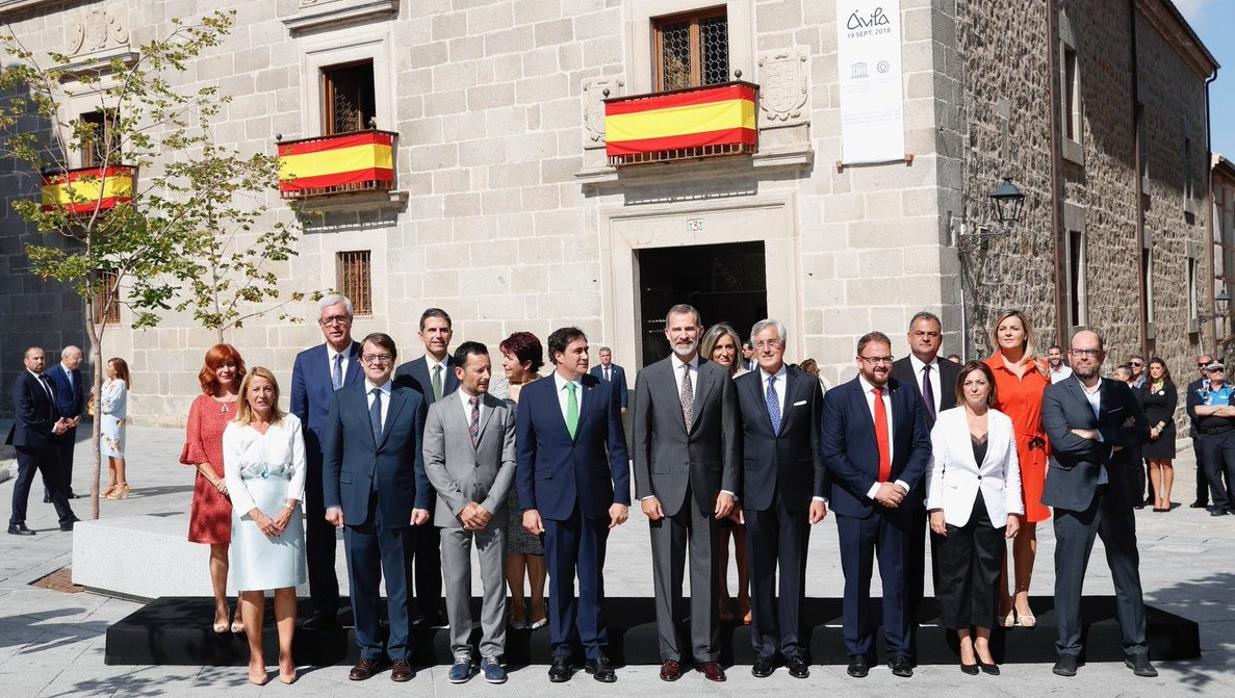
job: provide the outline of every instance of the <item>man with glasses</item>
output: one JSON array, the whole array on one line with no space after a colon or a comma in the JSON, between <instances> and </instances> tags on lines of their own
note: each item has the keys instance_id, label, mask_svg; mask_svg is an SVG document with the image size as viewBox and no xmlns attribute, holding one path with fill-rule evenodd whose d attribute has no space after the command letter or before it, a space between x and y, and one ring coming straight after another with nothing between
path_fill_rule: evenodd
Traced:
<instances>
[{"instance_id":1,"label":"man with glasses","mask_svg":"<svg viewBox=\"0 0 1235 698\"><path fill-rule=\"evenodd\" d=\"M318 323L325 340L323 344L304 350L297 355L294 363L290 401L291 410L306 427L304 434L307 465L305 488L306 544L309 589L313 612L302 624L307 629L329 628L337 625L339 586L335 571L336 549L336 530L325 519L322 473L322 433L336 390L362 381L364 375L360 363L361 345L350 336L354 310L351 301L345 296L334 294L322 298L318 306Z\"/></svg>"},{"instance_id":2,"label":"man with glasses","mask_svg":"<svg viewBox=\"0 0 1235 698\"><path fill-rule=\"evenodd\" d=\"M856 378L826 393L820 431L821 453L831 478L830 501L836 515L844 579L843 638L851 661L846 672L854 678L866 677L873 652L874 633L869 606L871 575L877 557L882 588L882 621L889 664L894 676L912 677L914 659L911 638L906 569L907 545L922 545L921 539L908 540L909 520L921 505L916 487L924 478L932 454L925 405L918 391L892 377L891 340L881 332L871 332L859 339L855 361L860 372Z\"/></svg>"},{"instance_id":3,"label":"man with glasses","mask_svg":"<svg viewBox=\"0 0 1235 698\"><path fill-rule=\"evenodd\" d=\"M1212 498L1211 516L1221 516L1229 514L1235 502L1235 493L1231 490L1235 481L1235 406L1231 402L1235 387L1227 383L1224 363L1214 360L1206 368L1208 379L1194 396L1190 390L1189 399L1191 412L1195 414L1200 449Z\"/></svg>"},{"instance_id":4,"label":"man with glasses","mask_svg":"<svg viewBox=\"0 0 1235 698\"><path fill-rule=\"evenodd\" d=\"M1144 358L1138 355L1133 355L1129 360L1128 364L1131 370L1131 378L1130 385L1134 390L1138 390L1145 385L1147 376L1145 371L1146 367Z\"/></svg>"},{"instance_id":5,"label":"man with glasses","mask_svg":"<svg viewBox=\"0 0 1235 698\"><path fill-rule=\"evenodd\" d=\"M1130 387L1121 382L1102 378L1099 371L1106 355L1102 336L1095 329L1081 328L1072 335L1069 353L1073 377L1047 387L1043 395L1042 422L1052 447L1041 503L1054 507L1055 557L1055 597L1058 622L1056 675L1075 676L1082 647L1081 601L1083 581L1096 536L1102 539L1116 592L1116 612L1121 631L1125 663L1137 676L1152 677L1158 674L1149 661L1133 506L1140 501L1141 486L1133 474L1140 471L1139 447L1149 439L1149 431L1142 410Z\"/></svg>"},{"instance_id":6,"label":"man with glasses","mask_svg":"<svg viewBox=\"0 0 1235 698\"><path fill-rule=\"evenodd\" d=\"M784 362L786 331L782 322L766 318L753 325L751 338L757 369L735 379L742 430L742 459L744 464L741 503L749 553L752 607L751 641L757 656L751 673L760 679L771 675L778 661L785 663L791 676L804 679L809 676L809 667L799 633L810 525L823 521L827 513L827 475L819 450L818 420L823 396L819 380Z\"/></svg>"},{"instance_id":7,"label":"man with glasses","mask_svg":"<svg viewBox=\"0 0 1235 698\"><path fill-rule=\"evenodd\" d=\"M1194 456L1196 463L1196 497L1190 505L1191 508L1209 508L1209 487L1206 469L1203 465L1202 450L1200 446L1200 436L1196 426L1198 418L1195 412L1195 407L1201 403L1200 396L1205 383L1208 379L1206 371L1209 364L1213 362L1213 357L1207 354L1203 354L1196 357L1196 366L1200 375L1198 379L1188 384L1185 396L1186 411L1189 418L1190 426L1189 434L1192 440Z\"/></svg>"},{"instance_id":8,"label":"man with glasses","mask_svg":"<svg viewBox=\"0 0 1235 698\"><path fill-rule=\"evenodd\" d=\"M409 615L407 571L412 529L427 524L434 496L424 469L421 440L427 412L420 394L391 380L397 354L395 343L388 335L373 332L362 341L363 382L347 385L336 392L323 431L323 490L327 522L343 530L357 643L362 657L349 673L351 681L367 680L391 662L391 679L399 683L414 677L410 664ZM380 620L380 585L384 580L387 599L388 634L382 632Z\"/></svg>"}]
</instances>

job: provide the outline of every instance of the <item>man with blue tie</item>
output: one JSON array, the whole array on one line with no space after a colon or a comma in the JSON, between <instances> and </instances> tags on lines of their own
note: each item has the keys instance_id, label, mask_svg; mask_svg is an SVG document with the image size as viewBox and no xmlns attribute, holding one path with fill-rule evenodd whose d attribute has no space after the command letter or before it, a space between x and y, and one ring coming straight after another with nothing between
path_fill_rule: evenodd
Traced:
<instances>
[{"instance_id":1,"label":"man with blue tie","mask_svg":"<svg viewBox=\"0 0 1235 698\"><path fill-rule=\"evenodd\" d=\"M350 680L366 680L391 663L391 680L399 682L411 680L409 631L410 619L406 570L411 547L411 531L429 522L432 493L424 470L421 439L427 414L420 394L391 380L397 354L395 343L388 335L373 332L361 342L365 381L345 386L335 393L323 432L323 491L327 522L343 530L350 584L350 595L361 658L348 675ZM384 579L387 598L388 635L384 643L380 620L380 586Z\"/></svg>"},{"instance_id":2,"label":"man with blue tie","mask_svg":"<svg viewBox=\"0 0 1235 698\"><path fill-rule=\"evenodd\" d=\"M83 356L81 349L71 345L64 348L61 353L61 361L47 370L46 374L53 386L56 403L60 413L65 420L66 430L55 439L59 456L60 482L68 499L73 499L79 496L73 493L72 482L73 459L76 440L77 427L85 406L85 389L80 368ZM44 485L44 503L51 503L51 488L45 480Z\"/></svg>"},{"instance_id":3,"label":"man with blue tie","mask_svg":"<svg viewBox=\"0 0 1235 698\"><path fill-rule=\"evenodd\" d=\"M600 364L590 369L590 374L610 383L618 398L621 413L626 413L628 405L628 385L623 367L612 362L612 350L606 346L602 346L598 351Z\"/></svg>"},{"instance_id":4,"label":"man with blue tie","mask_svg":"<svg viewBox=\"0 0 1235 698\"><path fill-rule=\"evenodd\" d=\"M821 421L821 452L831 476L831 505L836 514L844 579L843 638L850 657L849 676L867 676L874 634L869 613L871 573L877 556L882 587L882 620L890 667L894 676L911 677L913 664L906 569L908 534L912 533L918 483L924 478L932 454L923 401L918 390L891 377L893 360L890 339L881 332L870 332L858 341L856 361L860 375L826 393Z\"/></svg>"},{"instance_id":5,"label":"man with blue tie","mask_svg":"<svg viewBox=\"0 0 1235 698\"><path fill-rule=\"evenodd\" d=\"M361 382L364 374L360 364L361 345L352 338L353 305L348 297L334 294L322 298L318 306L318 323L326 343L299 352L293 364L290 409L306 427L304 434L307 464L305 489L306 553L310 596L314 611L302 624L307 629L325 628L337 625L339 586L335 571L336 549L336 530L325 519L322 472L322 433L336 391L344 386Z\"/></svg>"},{"instance_id":6,"label":"man with blue tie","mask_svg":"<svg viewBox=\"0 0 1235 698\"><path fill-rule=\"evenodd\" d=\"M769 318L756 323L750 332L757 369L734 379L741 419L743 474L741 507L746 529L753 606L751 629L752 644L757 656L751 674L762 679L772 674L778 660L786 665L791 676L802 679L809 677L809 666L799 638L800 613L805 591L805 568L810 528L828 515L825 497L827 477L818 449L818 416L823 395L818 379L784 363L787 335L784 324Z\"/></svg>"},{"instance_id":7,"label":"man with blue tie","mask_svg":"<svg viewBox=\"0 0 1235 698\"><path fill-rule=\"evenodd\" d=\"M419 392L426 408L444 396L454 393L460 385L455 370L456 364L449 351L453 333L451 317L441 308L427 308L420 318L418 335L426 349L423 356L399 366L394 375L395 383ZM446 622L442 607L442 584L440 542L440 529L432 524L412 530L412 549L409 561L409 579L414 578L416 604L413 608L413 623L430 627L444 627ZM431 501L435 494L430 490Z\"/></svg>"},{"instance_id":8,"label":"man with blue tie","mask_svg":"<svg viewBox=\"0 0 1235 698\"><path fill-rule=\"evenodd\" d=\"M604 683L617 680L613 665L605 654L608 642L602 606L604 598L603 568L608 530L627 521L630 500L628 456L617 395L598 379L588 374L588 338L576 327L556 329L548 338L549 355L556 369L551 376L527 384L520 393L516 432L516 478L524 528L534 535L543 535L547 566L550 577L550 640L554 658L548 673L552 682L565 682L572 676L571 657L581 644L586 655L585 671ZM577 572L581 594L577 602L573 591Z\"/></svg>"},{"instance_id":9,"label":"man with blue tie","mask_svg":"<svg viewBox=\"0 0 1235 698\"><path fill-rule=\"evenodd\" d=\"M77 518L70 508L60 476L58 447L56 440L69 428L58 410L51 381L44 373L45 351L38 347L29 347L24 354L25 369L14 379L11 397L16 413L5 443L15 447L18 466L18 474L14 484L8 533L14 535L35 535L25 524L30 487L36 470L42 473L43 479L51 489L51 501L56 509L61 531L72 531Z\"/></svg>"}]
</instances>

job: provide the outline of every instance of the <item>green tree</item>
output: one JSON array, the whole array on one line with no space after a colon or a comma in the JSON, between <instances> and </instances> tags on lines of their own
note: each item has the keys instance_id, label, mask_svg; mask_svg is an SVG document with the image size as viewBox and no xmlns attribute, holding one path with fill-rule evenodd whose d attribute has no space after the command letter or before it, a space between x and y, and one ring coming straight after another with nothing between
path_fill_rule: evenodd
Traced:
<instances>
[{"instance_id":1,"label":"green tree","mask_svg":"<svg viewBox=\"0 0 1235 698\"><path fill-rule=\"evenodd\" d=\"M186 312L222 339L226 330L305 296L280 290L272 266L292 259L300 231L298 220L270 223L265 200L278 181L277 158L262 153L247 155L214 142L212 121L231 99L212 84L189 90L176 85L190 63L220 45L232 26L234 12L217 12L191 22L173 18L166 34L141 46L131 62L118 58L70 68L71 57L53 52L41 56L26 48L12 32L0 36L10 60L0 73L0 155L28 165L30 180L59 185L56 200L30 198L14 201L14 208L44 239L24 247L34 273L71 286L82 299L95 394L101 389L106 318L116 302L129 308L133 329L154 328L168 311ZM99 419L92 426L93 473L91 482L92 518L99 517ZM73 95L96 94L98 110L89 117L66 113ZM108 175L120 166L135 168L130 192ZM82 160L89 160L93 169L67 174Z\"/></svg>"}]
</instances>

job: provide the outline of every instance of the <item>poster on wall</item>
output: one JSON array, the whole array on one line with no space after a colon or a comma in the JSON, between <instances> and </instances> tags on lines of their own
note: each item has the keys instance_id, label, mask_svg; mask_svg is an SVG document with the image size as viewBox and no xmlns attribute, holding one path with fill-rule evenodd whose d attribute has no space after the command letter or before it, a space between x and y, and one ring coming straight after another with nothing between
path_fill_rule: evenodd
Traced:
<instances>
[{"instance_id":1,"label":"poster on wall","mask_svg":"<svg viewBox=\"0 0 1235 698\"><path fill-rule=\"evenodd\" d=\"M847 164L872 163L902 160L905 156L901 51L901 23L900 0L836 0L837 51L842 137L842 163Z\"/></svg>"}]
</instances>

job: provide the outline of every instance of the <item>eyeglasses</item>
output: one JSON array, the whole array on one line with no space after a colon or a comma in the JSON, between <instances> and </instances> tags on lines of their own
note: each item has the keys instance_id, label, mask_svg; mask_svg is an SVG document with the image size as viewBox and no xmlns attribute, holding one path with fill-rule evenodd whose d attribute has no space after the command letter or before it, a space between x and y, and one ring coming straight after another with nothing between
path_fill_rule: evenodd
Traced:
<instances>
[{"instance_id":1,"label":"eyeglasses","mask_svg":"<svg viewBox=\"0 0 1235 698\"><path fill-rule=\"evenodd\" d=\"M858 356L857 358L867 365L891 364L894 360L892 356L884 356L874 357Z\"/></svg>"},{"instance_id":2,"label":"eyeglasses","mask_svg":"<svg viewBox=\"0 0 1235 698\"><path fill-rule=\"evenodd\" d=\"M1143 362L1135 361L1131 362L1130 363L1131 366L1135 367L1144 366Z\"/></svg>"},{"instance_id":3,"label":"eyeglasses","mask_svg":"<svg viewBox=\"0 0 1235 698\"><path fill-rule=\"evenodd\" d=\"M1096 358L1103 353L1101 349L1070 349L1068 354L1078 358L1084 357L1091 358Z\"/></svg>"},{"instance_id":4,"label":"eyeglasses","mask_svg":"<svg viewBox=\"0 0 1235 698\"><path fill-rule=\"evenodd\" d=\"M762 349L766 348L773 349L780 347L784 343L779 339L769 339L767 340L762 340L754 343L753 347L756 349Z\"/></svg>"},{"instance_id":5,"label":"eyeglasses","mask_svg":"<svg viewBox=\"0 0 1235 698\"><path fill-rule=\"evenodd\" d=\"M1202 370L1206 369L1209 364L1207 363L1198 363L1196 364L1197 368Z\"/></svg>"},{"instance_id":6,"label":"eyeglasses","mask_svg":"<svg viewBox=\"0 0 1235 698\"><path fill-rule=\"evenodd\" d=\"M324 326L333 325L341 325L350 324L352 318L345 315L333 315L318 319L320 324Z\"/></svg>"},{"instance_id":7,"label":"eyeglasses","mask_svg":"<svg viewBox=\"0 0 1235 698\"><path fill-rule=\"evenodd\" d=\"M361 357L362 362L369 365L383 365L391 363L393 357L389 354L366 354Z\"/></svg>"}]
</instances>

